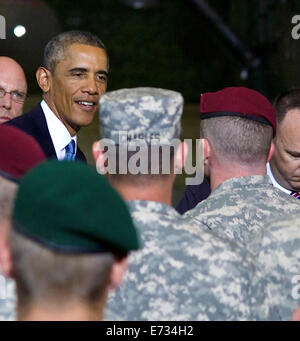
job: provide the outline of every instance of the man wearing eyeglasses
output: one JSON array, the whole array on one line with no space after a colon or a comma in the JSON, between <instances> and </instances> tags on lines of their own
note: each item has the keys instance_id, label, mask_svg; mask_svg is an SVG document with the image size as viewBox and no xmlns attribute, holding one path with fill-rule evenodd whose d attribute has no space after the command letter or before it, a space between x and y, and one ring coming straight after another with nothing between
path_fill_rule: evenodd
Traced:
<instances>
[{"instance_id":1,"label":"man wearing eyeglasses","mask_svg":"<svg viewBox=\"0 0 300 341\"><path fill-rule=\"evenodd\" d=\"M22 114L27 91L27 84L25 75L23 70L21 66L14 60L8 57L0 56L0 124L8 121Z\"/></svg>"}]
</instances>

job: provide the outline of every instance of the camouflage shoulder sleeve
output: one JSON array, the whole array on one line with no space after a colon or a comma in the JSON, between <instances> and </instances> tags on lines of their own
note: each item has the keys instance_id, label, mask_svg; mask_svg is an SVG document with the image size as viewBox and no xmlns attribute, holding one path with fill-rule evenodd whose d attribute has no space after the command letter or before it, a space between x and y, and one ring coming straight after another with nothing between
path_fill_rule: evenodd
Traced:
<instances>
[{"instance_id":1,"label":"camouflage shoulder sleeve","mask_svg":"<svg viewBox=\"0 0 300 341\"><path fill-rule=\"evenodd\" d=\"M283 320L290 320L293 310L300 306L300 219L300 214L289 218L272 222L263 230L258 259L258 263L260 268L268 282L268 290L272 295L272 304L279 312Z\"/></svg>"},{"instance_id":2,"label":"camouflage shoulder sleeve","mask_svg":"<svg viewBox=\"0 0 300 341\"><path fill-rule=\"evenodd\" d=\"M252 279L255 273L255 265L246 252L234 243L218 237L208 231L198 234L196 229L191 233L186 230L192 226L182 226L183 222L179 219L162 222L162 217L153 215L147 218L148 229L141 228L144 249L130 256L130 265L125 279L119 290L110 296L104 319L111 320L245 320L266 319L269 313L266 304L263 290L252 291ZM257 312L255 308L258 305L266 307L265 311ZM260 289L263 289L263 283L259 281Z\"/></svg>"}]
</instances>

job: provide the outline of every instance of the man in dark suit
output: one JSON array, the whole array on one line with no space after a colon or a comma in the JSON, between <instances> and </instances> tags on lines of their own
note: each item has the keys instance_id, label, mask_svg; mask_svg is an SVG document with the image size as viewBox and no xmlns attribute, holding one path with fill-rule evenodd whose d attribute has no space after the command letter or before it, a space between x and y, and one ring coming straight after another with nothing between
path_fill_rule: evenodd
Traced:
<instances>
[{"instance_id":1,"label":"man in dark suit","mask_svg":"<svg viewBox=\"0 0 300 341\"><path fill-rule=\"evenodd\" d=\"M188 211L192 209L200 202L204 200L208 197L211 192L210 184L206 178L205 177L203 181L201 184L197 185L190 185L186 186L185 191L183 196L179 202L176 207L176 210L181 214L183 214Z\"/></svg>"},{"instance_id":2,"label":"man in dark suit","mask_svg":"<svg viewBox=\"0 0 300 341\"><path fill-rule=\"evenodd\" d=\"M86 162L85 156L77 146L77 133L81 127L90 125L98 108L98 103L101 96L106 90L108 74L108 57L104 45L100 39L89 32L79 31L68 31L60 34L49 41L44 50L43 66L39 67L36 73L37 81L43 92L43 100L38 106L26 114L6 123L19 128L34 137L39 143L48 158L56 158L60 160L77 160Z\"/></svg>"}]
</instances>

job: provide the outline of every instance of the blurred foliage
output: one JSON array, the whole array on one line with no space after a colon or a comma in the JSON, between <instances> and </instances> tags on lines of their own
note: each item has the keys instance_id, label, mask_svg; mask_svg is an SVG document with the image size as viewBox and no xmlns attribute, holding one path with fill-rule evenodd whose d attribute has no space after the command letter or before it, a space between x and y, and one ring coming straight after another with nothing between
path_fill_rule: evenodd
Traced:
<instances>
[{"instance_id":1,"label":"blurred foliage","mask_svg":"<svg viewBox=\"0 0 300 341\"><path fill-rule=\"evenodd\" d=\"M244 85L255 88L272 98L286 87L297 84L300 72L298 66L299 42L291 39L291 17L300 10L300 0L229 0L225 1L207 0L208 4L214 9L241 40L261 61L261 67L255 70L248 69L248 78L243 80L240 76L241 72L246 66L241 59L226 42L220 33L216 31L213 24L207 20L192 0L160 0L155 8L137 10L125 5L119 0L93 0L77 1L43 0L54 9L64 30L75 29L84 29L99 35L107 47L110 59L110 68L109 90L126 87L145 86L153 86L167 88L182 92L187 101L198 101L200 93L206 91L214 91L226 86Z\"/></svg>"}]
</instances>

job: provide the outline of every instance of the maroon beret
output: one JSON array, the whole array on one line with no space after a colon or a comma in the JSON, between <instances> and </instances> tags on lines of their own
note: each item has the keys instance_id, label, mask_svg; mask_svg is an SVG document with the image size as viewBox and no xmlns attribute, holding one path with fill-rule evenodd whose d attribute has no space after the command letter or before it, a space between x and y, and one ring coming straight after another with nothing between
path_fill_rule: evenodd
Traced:
<instances>
[{"instance_id":1,"label":"maroon beret","mask_svg":"<svg viewBox=\"0 0 300 341\"><path fill-rule=\"evenodd\" d=\"M2 176L13 181L17 181L23 177L27 171L28 171L36 165L44 161L46 158L41 148L34 138L28 135L24 132L14 127L1 124L0 127L0 176Z\"/></svg>"},{"instance_id":2,"label":"maroon beret","mask_svg":"<svg viewBox=\"0 0 300 341\"><path fill-rule=\"evenodd\" d=\"M267 98L258 92L254 90L244 87L228 87L216 92L209 92L201 95L200 104L201 119L223 116L239 116L268 124L273 127L273 137L276 133L276 115L275 110Z\"/></svg>"}]
</instances>

